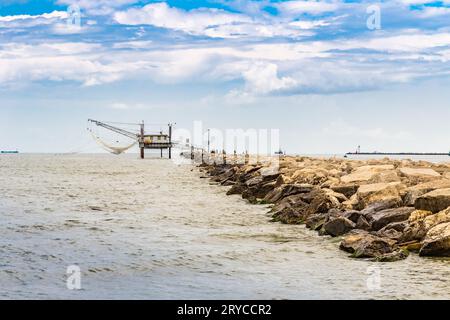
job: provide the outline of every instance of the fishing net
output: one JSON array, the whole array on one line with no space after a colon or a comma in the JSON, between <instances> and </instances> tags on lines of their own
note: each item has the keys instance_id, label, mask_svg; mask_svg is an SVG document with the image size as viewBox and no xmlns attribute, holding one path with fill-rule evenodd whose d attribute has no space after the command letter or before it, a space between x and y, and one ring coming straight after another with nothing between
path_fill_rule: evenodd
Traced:
<instances>
[{"instance_id":1,"label":"fishing net","mask_svg":"<svg viewBox=\"0 0 450 320\"><path fill-rule=\"evenodd\" d=\"M121 154L125 152L137 144L138 141L134 141L134 142L127 146L120 147L116 146L109 145L109 144L102 140L92 132L91 133L95 141L104 149L109 152L117 155Z\"/></svg>"},{"instance_id":2,"label":"fishing net","mask_svg":"<svg viewBox=\"0 0 450 320\"><path fill-rule=\"evenodd\" d=\"M88 122L88 126L87 129L90 133L97 144L105 150L110 153L118 155L124 153L139 143L137 139L131 139L130 137L124 136L116 132L113 132L105 128L100 127L92 123ZM131 132L136 131L134 127L132 131L131 127L130 130Z\"/></svg>"}]
</instances>

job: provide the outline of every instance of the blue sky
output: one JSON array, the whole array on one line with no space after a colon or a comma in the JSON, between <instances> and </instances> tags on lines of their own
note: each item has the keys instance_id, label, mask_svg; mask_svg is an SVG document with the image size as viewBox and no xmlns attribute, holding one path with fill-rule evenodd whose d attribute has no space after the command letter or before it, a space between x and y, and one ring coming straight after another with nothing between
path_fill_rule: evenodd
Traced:
<instances>
[{"instance_id":1,"label":"blue sky","mask_svg":"<svg viewBox=\"0 0 450 320\"><path fill-rule=\"evenodd\" d=\"M367 151L449 151L447 119L449 115L450 31L450 1L408 0L384 1L275 1L211 0L196 1L76 0L0 0L0 149L17 148L25 152L65 152L89 147L89 151L98 151L85 130L87 118L115 121L162 123L176 122L178 127L191 128L194 120L202 120L205 127L228 128L280 128L281 147L292 153L344 153L360 145ZM380 13L379 28L369 23L377 9ZM80 26L68 22L76 22L73 15L80 9Z\"/></svg>"}]
</instances>

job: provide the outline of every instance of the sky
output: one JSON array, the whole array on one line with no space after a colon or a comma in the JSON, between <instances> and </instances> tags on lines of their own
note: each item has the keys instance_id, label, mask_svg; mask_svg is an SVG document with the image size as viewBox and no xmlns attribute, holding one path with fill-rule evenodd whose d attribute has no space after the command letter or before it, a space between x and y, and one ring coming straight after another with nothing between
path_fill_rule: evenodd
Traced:
<instances>
[{"instance_id":1,"label":"sky","mask_svg":"<svg viewBox=\"0 0 450 320\"><path fill-rule=\"evenodd\" d=\"M194 121L202 121L203 128L234 129L280 129L280 147L289 153L340 154L355 150L359 144L363 151L387 151L446 152L450 150L450 128L447 124L450 114L450 0L341 1L280 1L208 0L194 1L96 0L0 0L0 149L17 149L23 152L95 152L100 150L86 130L87 119L135 123L144 120L152 130L172 121L179 128L192 129Z\"/></svg>"}]
</instances>

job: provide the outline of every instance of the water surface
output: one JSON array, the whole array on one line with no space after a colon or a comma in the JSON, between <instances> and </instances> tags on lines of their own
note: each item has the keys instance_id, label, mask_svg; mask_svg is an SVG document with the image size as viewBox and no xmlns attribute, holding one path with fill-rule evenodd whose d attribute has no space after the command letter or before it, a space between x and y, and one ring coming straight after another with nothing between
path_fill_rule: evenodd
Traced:
<instances>
[{"instance_id":1,"label":"water surface","mask_svg":"<svg viewBox=\"0 0 450 320\"><path fill-rule=\"evenodd\" d=\"M178 166L169 160L153 159L140 160L132 156L92 155L19 155L0 155L0 298L61 299L116 299L120 298L143 299L365 299L391 298L400 299L419 298L450 299L450 261L443 259L427 259L412 255L406 260L394 263L377 263L352 259L338 249L339 243L337 239L321 237L301 226L292 226L269 222L267 207L248 204L238 196L225 196L226 187L211 185L208 180L199 178L202 174L188 165ZM81 290L69 290L66 286L66 268L71 265L79 265L82 274ZM372 281L379 271L379 285L366 286Z\"/></svg>"}]
</instances>

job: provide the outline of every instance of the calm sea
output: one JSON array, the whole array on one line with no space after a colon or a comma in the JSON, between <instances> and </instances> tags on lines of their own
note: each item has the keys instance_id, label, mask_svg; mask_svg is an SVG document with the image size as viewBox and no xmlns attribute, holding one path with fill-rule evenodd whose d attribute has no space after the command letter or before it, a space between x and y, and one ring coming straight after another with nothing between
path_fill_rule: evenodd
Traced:
<instances>
[{"instance_id":1,"label":"calm sea","mask_svg":"<svg viewBox=\"0 0 450 320\"><path fill-rule=\"evenodd\" d=\"M178 165L168 160L154 159L138 160L135 155L122 156L104 155L0 155L0 299L18 298L35 299L53 298L86 299L123 299L304 299L427 298L450 299L450 261L443 259L425 259L413 254L406 260L394 263L375 263L352 259L338 249L339 239L318 236L304 227L271 223L266 206L250 205L238 196L225 196L226 187L211 185L208 179L200 179L200 173L189 165ZM72 290L67 287L68 269L71 265L80 269L80 290Z\"/></svg>"}]
</instances>

